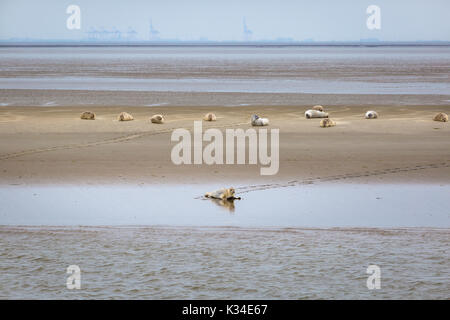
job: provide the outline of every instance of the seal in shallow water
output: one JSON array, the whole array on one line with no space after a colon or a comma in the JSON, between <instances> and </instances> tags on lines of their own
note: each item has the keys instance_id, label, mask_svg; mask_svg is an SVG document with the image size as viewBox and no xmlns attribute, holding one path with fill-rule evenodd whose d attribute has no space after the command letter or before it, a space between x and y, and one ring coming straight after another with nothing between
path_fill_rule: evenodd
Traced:
<instances>
[{"instance_id":1,"label":"seal in shallow water","mask_svg":"<svg viewBox=\"0 0 450 320\"><path fill-rule=\"evenodd\" d=\"M231 187L232 188L226 188L218 190L211 192L207 192L205 195L206 198L218 199L227 200L242 199L239 197L235 197L235 189Z\"/></svg>"}]
</instances>

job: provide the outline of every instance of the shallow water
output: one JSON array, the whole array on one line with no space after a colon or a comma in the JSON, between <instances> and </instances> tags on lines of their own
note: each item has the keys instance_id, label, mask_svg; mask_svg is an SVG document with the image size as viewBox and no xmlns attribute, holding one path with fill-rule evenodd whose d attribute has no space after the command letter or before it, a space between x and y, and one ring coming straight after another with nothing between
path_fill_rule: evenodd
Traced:
<instances>
[{"instance_id":1,"label":"shallow water","mask_svg":"<svg viewBox=\"0 0 450 320\"><path fill-rule=\"evenodd\" d=\"M313 227L318 228L341 227L435 227L450 228L450 211L447 201L450 190L450 185L395 185L331 184L307 185L246 192L246 188L237 186L237 193L244 198L233 203L198 199L207 191L218 190L219 186L211 185L185 186L181 185L167 186L60 186L4 186L0 188L0 225L153 225L176 226L227 226L250 227Z\"/></svg>"},{"instance_id":2,"label":"shallow water","mask_svg":"<svg viewBox=\"0 0 450 320\"><path fill-rule=\"evenodd\" d=\"M0 298L61 299L81 299L85 298L114 299L323 299L450 299L449 245L449 229L339 229L269 229L160 227L106 228L93 227L71 228L1 227L0 232ZM81 270L81 290L66 289L66 267L76 264ZM366 268L374 263L381 269L381 289L371 290L367 288Z\"/></svg>"},{"instance_id":3,"label":"shallow water","mask_svg":"<svg viewBox=\"0 0 450 320\"><path fill-rule=\"evenodd\" d=\"M79 186L1 186L0 192L0 298L63 299L81 299L86 298L111 299L315 299L319 298L342 299L450 299L449 249L450 231L448 200L450 185L380 185L334 184L330 183L254 191L250 188L239 188L243 199L234 203L234 210L217 202L197 198L206 190L213 190L216 186ZM81 270L81 290L66 289L66 267L77 264ZM381 290L368 290L366 268L373 263L381 268Z\"/></svg>"},{"instance_id":4,"label":"shallow water","mask_svg":"<svg viewBox=\"0 0 450 320\"><path fill-rule=\"evenodd\" d=\"M87 90L196 92L237 92L282 93L348 94L448 94L450 90L450 47L288 47L271 48L247 47L149 47L91 48L76 47L72 48L0 48L0 89Z\"/></svg>"},{"instance_id":5,"label":"shallow water","mask_svg":"<svg viewBox=\"0 0 450 320\"><path fill-rule=\"evenodd\" d=\"M405 83L350 81L316 80L310 79L306 80L286 79L277 80L267 79L262 80L254 79L243 80L239 79L198 79L194 78L186 79L127 79L121 78L69 77L53 78L0 78L0 89L27 89L50 90L95 90L118 91L158 91L181 92L218 92L275 93L302 93L325 94L448 94L450 90L450 84L446 83L409 82Z\"/></svg>"}]
</instances>

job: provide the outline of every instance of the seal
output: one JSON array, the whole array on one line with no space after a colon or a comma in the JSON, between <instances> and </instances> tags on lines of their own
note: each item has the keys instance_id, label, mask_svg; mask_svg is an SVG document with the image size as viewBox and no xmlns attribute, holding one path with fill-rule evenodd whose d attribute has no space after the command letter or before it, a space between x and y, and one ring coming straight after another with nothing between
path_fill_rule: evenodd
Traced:
<instances>
[{"instance_id":1,"label":"seal","mask_svg":"<svg viewBox=\"0 0 450 320\"><path fill-rule=\"evenodd\" d=\"M84 112L80 115L80 119L89 120L95 120L96 116L94 112L86 111Z\"/></svg>"},{"instance_id":2,"label":"seal","mask_svg":"<svg viewBox=\"0 0 450 320\"><path fill-rule=\"evenodd\" d=\"M365 115L365 118L368 119L374 119L378 118L378 113L376 111L370 110L372 111L367 111Z\"/></svg>"},{"instance_id":3,"label":"seal","mask_svg":"<svg viewBox=\"0 0 450 320\"><path fill-rule=\"evenodd\" d=\"M444 113L438 113L438 115L437 113L433 119L435 121L444 122L448 122L448 115Z\"/></svg>"},{"instance_id":4,"label":"seal","mask_svg":"<svg viewBox=\"0 0 450 320\"><path fill-rule=\"evenodd\" d=\"M240 200L242 198L238 197L235 197L235 190L232 186L231 188L226 188L218 190L211 192L207 192L205 195L206 198L218 199L225 200L236 200L236 199Z\"/></svg>"},{"instance_id":5,"label":"seal","mask_svg":"<svg viewBox=\"0 0 450 320\"><path fill-rule=\"evenodd\" d=\"M129 121L134 120L133 116L130 114L126 112L121 112L118 117L118 121Z\"/></svg>"},{"instance_id":6,"label":"seal","mask_svg":"<svg viewBox=\"0 0 450 320\"><path fill-rule=\"evenodd\" d=\"M305 112L305 116L307 119L316 118L328 118L328 113L322 111L314 110L310 109Z\"/></svg>"},{"instance_id":7,"label":"seal","mask_svg":"<svg viewBox=\"0 0 450 320\"><path fill-rule=\"evenodd\" d=\"M207 113L203 118L204 121L216 121L216 115L213 113Z\"/></svg>"},{"instance_id":8,"label":"seal","mask_svg":"<svg viewBox=\"0 0 450 320\"><path fill-rule=\"evenodd\" d=\"M312 110L320 111L323 112L324 110L323 106L319 105L316 105L312 107Z\"/></svg>"},{"instance_id":9,"label":"seal","mask_svg":"<svg viewBox=\"0 0 450 320\"><path fill-rule=\"evenodd\" d=\"M251 120L252 127L253 126L267 126L269 124L269 120L266 118L261 118L257 115L252 115Z\"/></svg>"},{"instance_id":10,"label":"seal","mask_svg":"<svg viewBox=\"0 0 450 320\"><path fill-rule=\"evenodd\" d=\"M151 122L153 123L160 124L164 123L165 120L163 116L159 114L155 115L154 114L151 118Z\"/></svg>"},{"instance_id":11,"label":"seal","mask_svg":"<svg viewBox=\"0 0 450 320\"><path fill-rule=\"evenodd\" d=\"M324 127L324 128L328 127L332 127L336 125L336 122L330 119L326 118L327 119L322 119L320 122L320 127Z\"/></svg>"}]
</instances>

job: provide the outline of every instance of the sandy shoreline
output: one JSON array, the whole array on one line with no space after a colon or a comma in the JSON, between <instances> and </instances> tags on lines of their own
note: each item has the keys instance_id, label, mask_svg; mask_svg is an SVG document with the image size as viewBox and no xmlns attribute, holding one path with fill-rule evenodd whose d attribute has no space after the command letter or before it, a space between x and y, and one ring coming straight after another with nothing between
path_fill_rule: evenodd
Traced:
<instances>
[{"instance_id":1,"label":"sandy shoreline","mask_svg":"<svg viewBox=\"0 0 450 320\"><path fill-rule=\"evenodd\" d=\"M441 111L450 113L450 106L350 106L326 106L332 118L338 122L336 128L320 129L318 119L306 120L303 115L308 106L292 106L242 106L238 108L222 107L154 107L150 108L134 107L76 106L68 107L0 107L0 179L2 184L113 184L117 183L134 184L197 184L202 183L225 184L252 184L329 182L388 183L450 183L450 127L448 123L435 122L431 120L435 113ZM270 128L280 128L280 169L278 174L273 176L259 176L260 165L174 165L170 158L171 149L176 144L170 141L171 132L177 128L193 129L193 120L199 120L208 111L216 112L219 121L212 123L203 123L204 128L249 128L249 116L254 113L269 117L271 122ZM165 125L150 124L149 117L156 113L165 114L167 121ZM79 120L79 114L88 109L97 113L98 119L94 121ZM129 122L117 122L116 117L122 110L132 113L136 120ZM363 112L374 108L380 113L380 120L364 120Z\"/></svg>"}]
</instances>

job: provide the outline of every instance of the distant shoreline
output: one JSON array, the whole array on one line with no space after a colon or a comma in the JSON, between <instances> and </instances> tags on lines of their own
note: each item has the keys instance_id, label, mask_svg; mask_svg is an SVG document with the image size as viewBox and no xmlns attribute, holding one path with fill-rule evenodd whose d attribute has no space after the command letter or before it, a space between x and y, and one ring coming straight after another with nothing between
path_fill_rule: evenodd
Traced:
<instances>
[{"instance_id":1,"label":"distant shoreline","mask_svg":"<svg viewBox=\"0 0 450 320\"><path fill-rule=\"evenodd\" d=\"M434 41L412 42L367 41L333 42L335 41L325 42L273 42L269 41L253 42L237 42L194 41L138 41L122 42L106 41L102 42L88 41L0 41L0 47L443 47L450 46L450 41Z\"/></svg>"}]
</instances>

